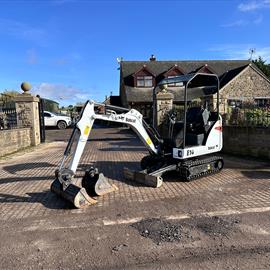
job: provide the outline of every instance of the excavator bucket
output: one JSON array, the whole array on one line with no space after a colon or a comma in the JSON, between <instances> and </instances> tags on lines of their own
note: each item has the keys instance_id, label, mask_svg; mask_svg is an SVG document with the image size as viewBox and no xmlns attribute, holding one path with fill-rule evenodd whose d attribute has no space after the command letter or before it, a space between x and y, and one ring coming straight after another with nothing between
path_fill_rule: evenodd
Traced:
<instances>
[{"instance_id":1,"label":"excavator bucket","mask_svg":"<svg viewBox=\"0 0 270 270\"><path fill-rule=\"evenodd\" d=\"M145 171L137 171L129 170L128 168L124 168L123 174L124 172L124 177L128 180L137 182L146 186L156 188L160 187L163 183L163 178L159 175L153 175L149 174Z\"/></svg>"},{"instance_id":2,"label":"excavator bucket","mask_svg":"<svg viewBox=\"0 0 270 270\"><path fill-rule=\"evenodd\" d=\"M124 176L127 180L134 181L149 187L158 188L162 186L163 182L163 176L167 173L172 171L176 171L176 164L172 164L166 165L161 166L158 168L156 167L149 170L145 169L141 171L137 171L129 170L128 168L124 168Z\"/></svg>"},{"instance_id":3,"label":"excavator bucket","mask_svg":"<svg viewBox=\"0 0 270 270\"><path fill-rule=\"evenodd\" d=\"M110 192L116 191L118 189L115 185L111 185L106 177L101 173L99 173L97 168L90 167L92 168L86 170L85 174L82 180L82 187L77 186L73 182L73 172L68 169L64 169L56 172L56 178L51 186L51 191L55 193L73 204L77 208L83 208L93 204L97 203L97 200L91 196L101 196L106 194Z\"/></svg>"},{"instance_id":4,"label":"excavator bucket","mask_svg":"<svg viewBox=\"0 0 270 270\"><path fill-rule=\"evenodd\" d=\"M86 170L85 174L82 180L82 186L87 192L90 196L101 196L106 194L112 192L116 191L118 189L115 185L111 185L108 180L103 174L104 173L99 173L97 168L95 168L91 167L90 169Z\"/></svg>"},{"instance_id":5,"label":"excavator bucket","mask_svg":"<svg viewBox=\"0 0 270 270\"><path fill-rule=\"evenodd\" d=\"M69 184L66 189L63 189L63 187L59 180L60 179L55 179L51 186L51 191L73 204L76 208L84 208L97 202L95 199L90 197L87 193L85 189L86 188L81 188L76 185L72 184Z\"/></svg>"}]
</instances>

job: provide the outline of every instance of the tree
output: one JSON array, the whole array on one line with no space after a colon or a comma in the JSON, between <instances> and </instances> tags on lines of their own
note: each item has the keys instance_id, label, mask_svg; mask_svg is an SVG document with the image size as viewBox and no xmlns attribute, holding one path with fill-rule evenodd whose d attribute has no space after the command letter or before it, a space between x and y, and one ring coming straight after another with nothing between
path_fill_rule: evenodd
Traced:
<instances>
[{"instance_id":1,"label":"tree","mask_svg":"<svg viewBox=\"0 0 270 270\"><path fill-rule=\"evenodd\" d=\"M253 60L253 63L267 76L270 80L270 65L266 63L266 59L265 61L260 55L257 59Z\"/></svg>"},{"instance_id":2,"label":"tree","mask_svg":"<svg viewBox=\"0 0 270 270\"><path fill-rule=\"evenodd\" d=\"M12 90L6 90L2 93L0 93L0 105L1 105L0 107L11 108L15 108L15 106L14 97L18 95L19 93L19 92Z\"/></svg>"},{"instance_id":3,"label":"tree","mask_svg":"<svg viewBox=\"0 0 270 270\"><path fill-rule=\"evenodd\" d=\"M13 90L5 90L3 93L4 95L10 97L11 98L17 96L19 94L21 94L17 91Z\"/></svg>"}]
</instances>

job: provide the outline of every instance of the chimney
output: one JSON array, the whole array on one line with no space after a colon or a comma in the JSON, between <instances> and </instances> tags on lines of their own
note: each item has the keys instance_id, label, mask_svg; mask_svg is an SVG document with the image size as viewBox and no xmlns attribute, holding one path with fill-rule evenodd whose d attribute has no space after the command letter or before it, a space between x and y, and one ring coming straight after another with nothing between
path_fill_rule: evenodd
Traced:
<instances>
[{"instance_id":1,"label":"chimney","mask_svg":"<svg viewBox=\"0 0 270 270\"><path fill-rule=\"evenodd\" d=\"M156 58L154 54L153 53L149 59L151 61L156 61Z\"/></svg>"}]
</instances>

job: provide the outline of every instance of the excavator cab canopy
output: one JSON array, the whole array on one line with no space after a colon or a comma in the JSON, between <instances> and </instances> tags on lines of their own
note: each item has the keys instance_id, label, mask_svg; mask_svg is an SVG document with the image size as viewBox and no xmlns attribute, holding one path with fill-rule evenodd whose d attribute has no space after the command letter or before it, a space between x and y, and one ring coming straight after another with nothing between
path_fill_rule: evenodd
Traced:
<instances>
[{"instance_id":1,"label":"excavator cab canopy","mask_svg":"<svg viewBox=\"0 0 270 270\"><path fill-rule=\"evenodd\" d=\"M170 121L169 132L169 137L173 140L180 138L176 144L179 147L185 148L187 144L194 145L194 143L189 143L186 137L191 137L190 132L190 125L197 126L197 128L192 128L192 132L200 135L209 122L215 123L219 118L219 89L220 85L218 76L216 74L200 73L194 73L185 75L177 76L170 78L166 78L159 82L154 90L153 96L154 98L154 104L155 108L153 118L156 119L155 113L157 109L156 98L158 88L161 90L170 90L170 85L183 85L177 89L178 93L178 102L180 97L181 102L178 107L182 112L174 112L169 117ZM201 143L206 142L205 138ZM199 100L199 102L194 102L194 100ZM177 119L176 115L181 117ZM216 98L212 97L216 94ZM153 124L156 128L156 123ZM207 135L203 136L206 138Z\"/></svg>"},{"instance_id":2,"label":"excavator cab canopy","mask_svg":"<svg viewBox=\"0 0 270 270\"><path fill-rule=\"evenodd\" d=\"M219 79L217 75L216 74L200 73L194 73L185 75L177 76L176 76L172 78L166 78L161 81L158 83L156 88L163 89L169 88L169 85L182 83L185 88L182 94L182 99L184 102L186 98L189 101L194 100L192 99L200 98L213 95L219 92Z\"/></svg>"}]
</instances>

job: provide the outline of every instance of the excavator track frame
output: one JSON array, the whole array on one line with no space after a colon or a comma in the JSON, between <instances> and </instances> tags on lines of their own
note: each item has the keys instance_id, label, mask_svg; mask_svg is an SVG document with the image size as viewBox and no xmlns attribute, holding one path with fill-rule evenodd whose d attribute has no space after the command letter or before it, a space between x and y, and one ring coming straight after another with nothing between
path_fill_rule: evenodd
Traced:
<instances>
[{"instance_id":1,"label":"excavator track frame","mask_svg":"<svg viewBox=\"0 0 270 270\"><path fill-rule=\"evenodd\" d=\"M181 179L185 180L186 181L192 181L201 177L216 173L222 170L224 163L223 158L219 156L211 156L213 157L201 158L203 159L190 160L186 160L178 164L177 169L179 172Z\"/></svg>"}]
</instances>

